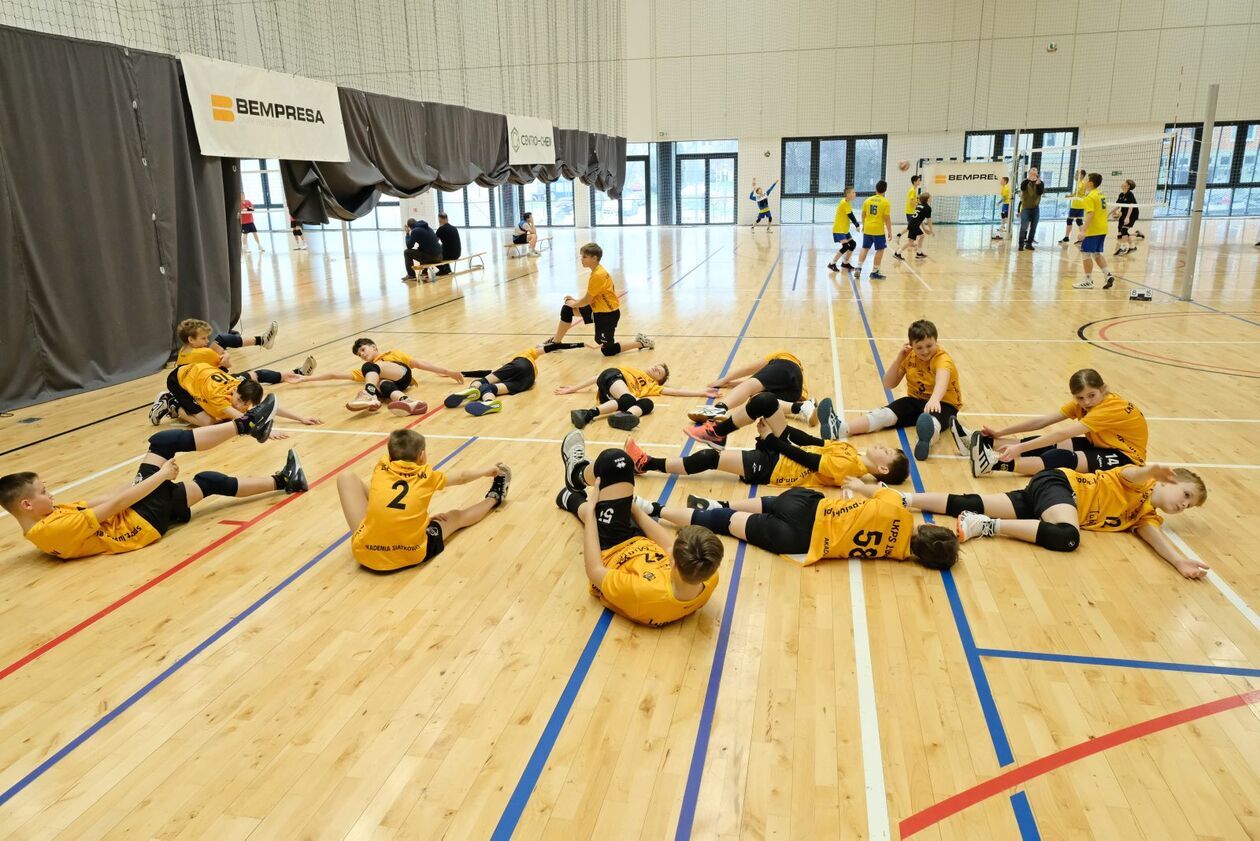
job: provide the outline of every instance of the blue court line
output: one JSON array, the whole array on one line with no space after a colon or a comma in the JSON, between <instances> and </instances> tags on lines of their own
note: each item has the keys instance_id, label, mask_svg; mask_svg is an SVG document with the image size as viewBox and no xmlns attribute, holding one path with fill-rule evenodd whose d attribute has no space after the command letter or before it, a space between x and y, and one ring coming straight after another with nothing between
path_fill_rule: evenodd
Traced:
<instances>
[{"instance_id":1,"label":"blue court line","mask_svg":"<svg viewBox=\"0 0 1260 841\"><path fill-rule=\"evenodd\" d=\"M192 649L105 715L41 763L0 795L0 808L63 759L141 700L146 695L228 633L335 550L352 535L348 531L332 543ZM436 464L435 469L440 467L476 440L474 435Z\"/></svg>"},{"instance_id":2,"label":"blue court line","mask_svg":"<svg viewBox=\"0 0 1260 841\"><path fill-rule=\"evenodd\" d=\"M673 282L669 286L665 287L665 292L671 289L693 272L722 250L726 246L723 246L716 249L697 264Z\"/></svg>"},{"instance_id":3,"label":"blue court line","mask_svg":"<svg viewBox=\"0 0 1260 841\"><path fill-rule=\"evenodd\" d=\"M606 633L613 614L606 607L601 614L583 651L579 658L517 783L491 836L494 841L506 841L511 838L552 751ZM776 257L722 368L719 377L723 377L729 372L740 344L748 329L782 255L781 251ZM657 501L663 504L672 492L678 476L670 474ZM688 454L695 442L689 438L682 451L684 457ZM731 586L737 587L739 579L734 577Z\"/></svg>"},{"instance_id":4,"label":"blue court line","mask_svg":"<svg viewBox=\"0 0 1260 841\"><path fill-rule=\"evenodd\" d=\"M1013 754L989 683L951 570L941 570L941 576L979 701L999 764L1003 767L1014 763ZM1011 801L1023 841L1041 838L1026 796L1017 800L1013 795ZM850 274L849 279L881 382L885 374L885 367L876 345L858 286ZM924 493L922 480L905 428L897 429L903 452L908 456L913 488L919 493ZM893 393L885 387L885 394L890 403L893 399ZM930 513L924 513L924 519L929 522L935 521Z\"/></svg>"},{"instance_id":5,"label":"blue court line","mask_svg":"<svg viewBox=\"0 0 1260 841\"><path fill-rule=\"evenodd\" d=\"M797 266L795 271L791 290L796 291L801 263L803 259L804 249L802 249L799 253Z\"/></svg>"},{"instance_id":6,"label":"blue court line","mask_svg":"<svg viewBox=\"0 0 1260 841\"><path fill-rule=\"evenodd\" d=\"M745 555L748 544L741 540L735 555L727 599L724 607L719 634L704 700L675 836L676 841L690 839L715 712L717 699L724 670L724 663L734 616L734 609L738 595ZM748 498L753 498L757 492L757 485L749 487Z\"/></svg>"},{"instance_id":7,"label":"blue court line","mask_svg":"<svg viewBox=\"0 0 1260 841\"><path fill-rule=\"evenodd\" d=\"M978 648L977 653L982 657L1117 667L1247 677L1260 677L1260 668L1230 667L1207 664L1191 664L1178 662L1131 659L999 649Z\"/></svg>"}]
</instances>

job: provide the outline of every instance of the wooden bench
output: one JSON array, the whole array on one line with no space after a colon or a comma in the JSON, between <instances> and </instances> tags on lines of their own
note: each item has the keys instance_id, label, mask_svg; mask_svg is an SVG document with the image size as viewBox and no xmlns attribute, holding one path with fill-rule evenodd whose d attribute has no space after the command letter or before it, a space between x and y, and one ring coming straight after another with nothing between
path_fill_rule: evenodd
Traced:
<instances>
[{"instance_id":1,"label":"wooden bench","mask_svg":"<svg viewBox=\"0 0 1260 841\"><path fill-rule=\"evenodd\" d=\"M509 258L515 258L528 256L528 243L517 244L510 241L504 244L509 253ZM544 247L544 243L550 243L552 237L549 236L545 237L539 237L536 241L537 251L549 250L550 246Z\"/></svg>"},{"instance_id":2,"label":"wooden bench","mask_svg":"<svg viewBox=\"0 0 1260 841\"><path fill-rule=\"evenodd\" d=\"M437 278L436 269L444 264L453 266L464 261L469 261L467 271L480 269L484 270L484 258L485 252L478 252L447 260L443 260L431 263L423 263L416 266L420 271L420 277L416 278L422 282L435 282ZM403 278L404 282L415 280L410 278ZM452 271L452 275L462 273ZM476 259L476 266L471 262Z\"/></svg>"}]
</instances>

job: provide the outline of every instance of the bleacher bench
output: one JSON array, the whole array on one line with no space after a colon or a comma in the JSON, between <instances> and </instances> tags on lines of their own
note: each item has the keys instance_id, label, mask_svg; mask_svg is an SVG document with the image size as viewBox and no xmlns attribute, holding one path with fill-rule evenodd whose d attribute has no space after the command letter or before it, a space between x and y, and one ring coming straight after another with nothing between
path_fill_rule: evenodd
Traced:
<instances>
[{"instance_id":1,"label":"bleacher bench","mask_svg":"<svg viewBox=\"0 0 1260 841\"><path fill-rule=\"evenodd\" d=\"M514 258L527 256L528 252L528 244L517 244L510 241L504 244L509 253L509 258ZM535 241L538 251L549 250L550 246L544 244L549 244L552 238L549 236L545 237L540 237Z\"/></svg>"},{"instance_id":2,"label":"bleacher bench","mask_svg":"<svg viewBox=\"0 0 1260 841\"><path fill-rule=\"evenodd\" d=\"M420 271L420 275L417 279L423 282L433 282L437 279L436 269L443 265L449 265L453 267L462 262L468 261L468 271L484 269L484 259L485 252L477 252L456 258L428 263L423 263L416 266ZM451 274L458 274L461 272L454 272ZM472 264L475 259L476 265ZM405 278L404 281L411 280Z\"/></svg>"}]
</instances>

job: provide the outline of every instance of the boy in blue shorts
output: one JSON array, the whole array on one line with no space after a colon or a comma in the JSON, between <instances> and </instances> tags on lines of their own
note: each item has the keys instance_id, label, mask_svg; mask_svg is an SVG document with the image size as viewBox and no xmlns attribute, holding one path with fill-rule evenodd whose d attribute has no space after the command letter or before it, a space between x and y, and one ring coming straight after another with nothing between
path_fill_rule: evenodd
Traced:
<instances>
[{"instance_id":1,"label":"boy in blue shorts","mask_svg":"<svg viewBox=\"0 0 1260 841\"><path fill-rule=\"evenodd\" d=\"M1090 173L1087 178L1088 191L1083 199L1084 223L1084 236L1081 246L1085 278L1073 285L1073 289L1091 289L1095 286L1092 275L1094 261L1104 271L1106 278L1103 288L1110 289L1114 283L1114 277L1107 266L1104 254L1106 236L1108 228L1108 217L1106 201L1100 190L1102 176L1098 173Z\"/></svg>"},{"instance_id":2,"label":"boy in blue shorts","mask_svg":"<svg viewBox=\"0 0 1260 841\"><path fill-rule=\"evenodd\" d=\"M764 218L767 229L770 228L773 220L769 205L769 196L773 191L777 185L777 181L772 184L768 189L764 191L757 186L754 178L752 192L750 192L749 199L756 202L758 207L758 214L750 229L754 229Z\"/></svg>"},{"instance_id":3,"label":"boy in blue shorts","mask_svg":"<svg viewBox=\"0 0 1260 841\"><path fill-rule=\"evenodd\" d=\"M829 270L835 272L841 268L848 269L855 268L849 262L849 254L856 249L857 244L852 235L853 230L861 226L854 214L851 202L856 196L854 187L848 185L844 191L843 197L836 210L833 225L833 239L838 247L837 251L831 262L826 265Z\"/></svg>"},{"instance_id":4,"label":"boy in blue shorts","mask_svg":"<svg viewBox=\"0 0 1260 841\"><path fill-rule=\"evenodd\" d=\"M887 184L883 179L876 183L876 194L867 198L862 205L862 214L863 246L856 263L855 278L861 278L861 269L871 249L875 250L874 267L869 279L882 279L886 277L879 270L887 243L887 232L891 230L891 204L885 195Z\"/></svg>"}]
</instances>

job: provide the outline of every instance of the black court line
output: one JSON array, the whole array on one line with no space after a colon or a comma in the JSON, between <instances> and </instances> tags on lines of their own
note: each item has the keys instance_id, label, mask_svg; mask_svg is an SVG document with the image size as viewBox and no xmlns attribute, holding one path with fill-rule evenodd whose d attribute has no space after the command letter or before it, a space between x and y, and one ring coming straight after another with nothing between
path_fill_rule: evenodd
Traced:
<instances>
[{"instance_id":1,"label":"black court line","mask_svg":"<svg viewBox=\"0 0 1260 841\"><path fill-rule=\"evenodd\" d=\"M1084 334L1087 329L1102 322L1114 322L1115 317L1111 317L1088 322L1077 328L1077 337L1094 347L1119 356L1152 364L1233 378L1239 377L1260 379L1260 374L1235 371L1212 370L1206 367L1202 367L1190 364L1182 364L1124 351L1108 345L1104 340L1094 340Z\"/></svg>"}]
</instances>

